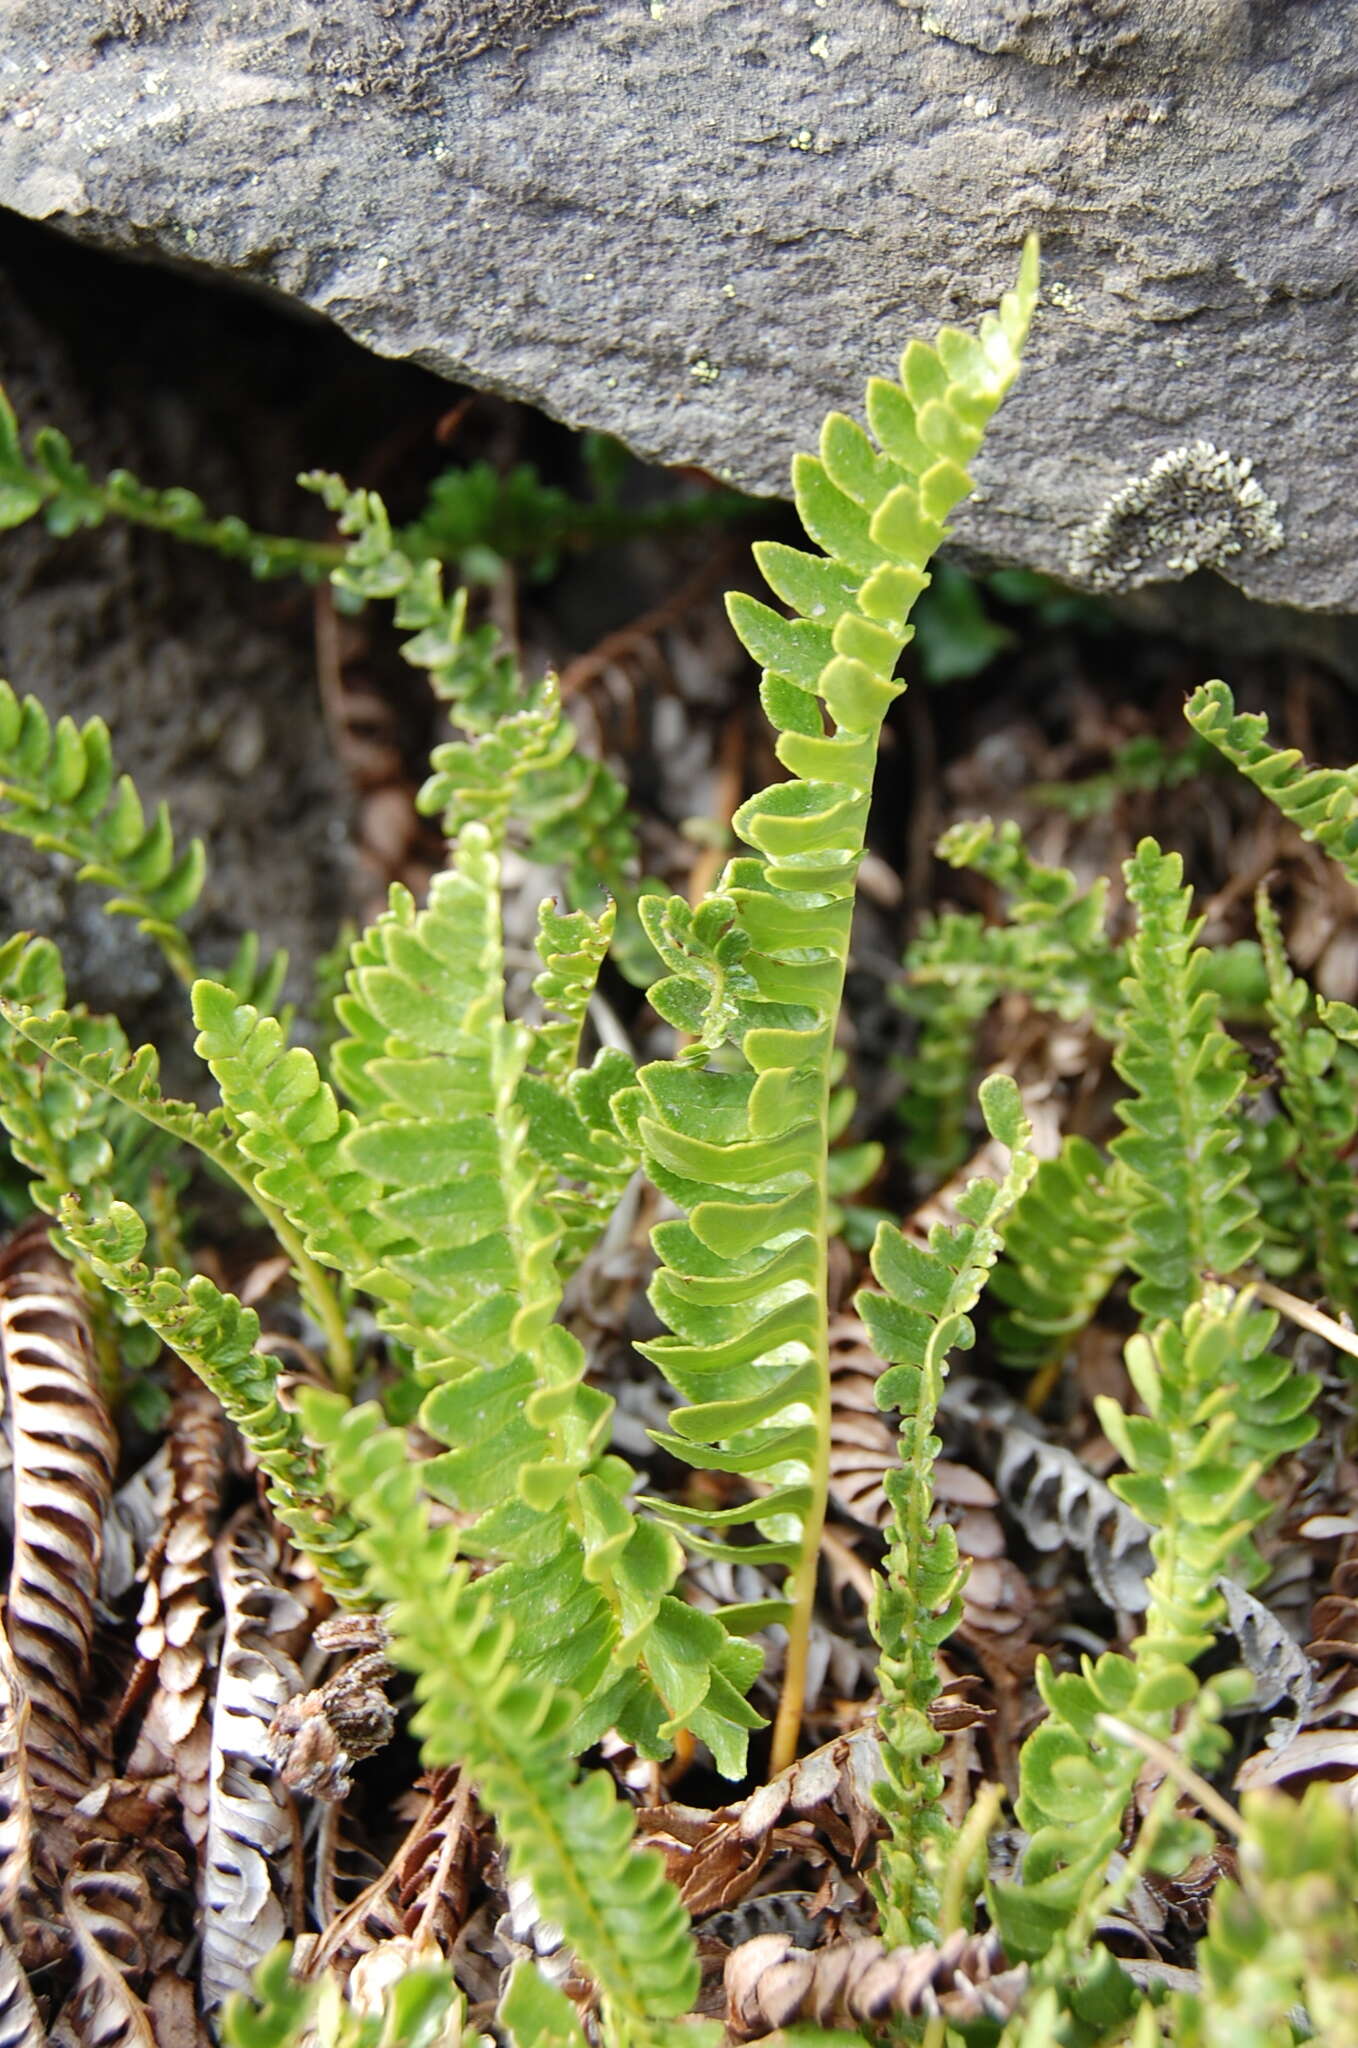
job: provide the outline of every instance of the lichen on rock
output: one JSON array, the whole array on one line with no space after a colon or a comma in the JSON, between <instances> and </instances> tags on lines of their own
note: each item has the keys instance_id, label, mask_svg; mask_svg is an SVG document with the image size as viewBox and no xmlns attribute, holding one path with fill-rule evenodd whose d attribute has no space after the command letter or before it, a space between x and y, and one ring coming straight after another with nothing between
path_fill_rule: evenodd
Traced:
<instances>
[{"instance_id":1,"label":"lichen on rock","mask_svg":"<svg viewBox=\"0 0 1358 2048\"><path fill-rule=\"evenodd\" d=\"M1121 487L1076 534L1071 546L1069 572L1075 580L1095 589L1114 590L1162 579L1181 579L1202 568L1218 568L1245 552L1261 556L1279 550L1286 538L1277 506L1255 479L1249 458L1239 459L1201 438L1162 453L1146 473Z\"/></svg>"}]
</instances>

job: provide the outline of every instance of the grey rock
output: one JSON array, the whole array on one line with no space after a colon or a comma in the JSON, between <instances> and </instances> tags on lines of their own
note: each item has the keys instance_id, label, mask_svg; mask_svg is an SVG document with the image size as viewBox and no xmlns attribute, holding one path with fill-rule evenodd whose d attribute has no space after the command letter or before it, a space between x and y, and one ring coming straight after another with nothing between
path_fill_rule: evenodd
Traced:
<instances>
[{"instance_id":1,"label":"grey rock","mask_svg":"<svg viewBox=\"0 0 1358 2048\"><path fill-rule=\"evenodd\" d=\"M995 432L956 537L977 553L1124 590L1212 565L1254 597L1317 609L1358 611L1357 194L1350 153L1358 122L1358 0L418 0L10 0L0 32L0 201L100 243L199 265L290 296L382 352L537 402L566 419L612 430L651 458L700 463L755 490L783 490L790 453L827 407L849 405L913 332L973 319L1011 278L1024 231L1043 233L1048 296L1025 379Z\"/></svg>"}]
</instances>

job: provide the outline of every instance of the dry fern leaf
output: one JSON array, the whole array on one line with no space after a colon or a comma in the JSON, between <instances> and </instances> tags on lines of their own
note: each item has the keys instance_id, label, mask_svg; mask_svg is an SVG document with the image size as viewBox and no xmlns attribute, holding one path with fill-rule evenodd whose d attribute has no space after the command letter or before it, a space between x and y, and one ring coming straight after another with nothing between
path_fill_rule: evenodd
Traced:
<instances>
[{"instance_id":1,"label":"dry fern leaf","mask_svg":"<svg viewBox=\"0 0 1358 2048\"><path fill-rule=\"evenodd\" d=\"M891 2015L907 2018L942 2017L960 2024L986 2019L1002 2023L1011 2016L1027 1983L1027 1969L1005 1969L1003 1953L993 1935L973 1936L960 1929L941 1944L888 1951L876 1938L837 1942L812 1952L798 1946L785 1934L762 1935L732 1951L725 1972L729 2028L735 2041L750 2041L800 2022L824 2029L871 2024Z\"/></svg>"},{"instance_id":2,"label":"dry fern leaf","mask_svg":"<svg viewBox=\"0 0 1358 2048\"><path fill-rule=\"evenodd\" d=\"M173 1402L168 1431L170 1491L161 1538L146 1560L147 1581L139 1615L137 1647L140 1658L155 1667L155 1684L128 1767L129 1777L171 1774L177 1785L186 1836L196 1848L202 1844L207 1824L212 1743L208 1706L210 1682L208 1621L216 1609L213 1556L229 1450L228 1424L214 1396L195 1382L181 1390Z\"/></svg>"},{"instance_id":3,"label":"dry fern leaf","mask_svg":"<svg viewBox=\"0 0 1358 2048\"><path fill-rule=\"evenodd\" d=\"M18 1908L30 1888L33 1827L27 1753L29 1715L28 1698L5 1637L0 1633L0 1931L15 1931L18 1926Z\"/></svg>"},{"instance_id":4,"label":"dry fern leaf","mask_svg":"<svg viewBox=\"0 0 1358 2048\"><path fill-rule=\"evenodd\" d=\"M1068 1544L1082 1555L1094 1589L1107 1606L1133 1614L1145 1611L1147 1597L1145 1583L1152 1567L1149 1529L1073 1452L1043 1436L1035 1419L1001 1390L965 1375L952 1375L944 1392L943 1408L950 1417L975 1429L982 1441L994 1438L993 1476L1001 1497L1033 1548L1047 1553Z\"/></svg>"},{"instance_id":5,"label":"dry fern leaf","mask_svg":"<svg viewBox=\"0 0 1358 2048\"><path fill-rule=\"evenodd\" d=\"M111 1869L87 1868L74 1871L63 1887L63 1906L80 1965L77 1989L63 2010L53 2046L69 2041L77 2048L158 2048L147 2009L128 1979L146 1977L151 1961L149 1949L159 1916L144 1875L130 1865Z\"/></svg>"},{"instance_id":6,"label":"dry fern leaf","mask_svg":"<svg viewBox=\"0 0 1358 2048\"><path fill-rule=\"evenodd\" d=\"M217 1541L213 1552L225 1624L213 1708L208 1815L199 1887L202 1929L199 1993L209 2013L234 1991L246 1989L253 1969L290 1930L292 1901L297 1891L295 1818L291 1798L275 1781L267 1736L276 1712L303 1684L292 1650L308 1612L281 1581L281 1548L257 1509L249 1507L237 1514Z\"/></svg>"},{"instance_id":7,"label":"dry fern leaf","mask_svg":"<svg viewBox=\"0 0 1358 2048\"><path fill-rule=\"evenodd\" d=\"M432 1940L448 1955L466 1921L470 1902L470 1882L475 1855L478 1816L469 1781L455 1769L435 1772L428 1782L427 1804L397 1858L398 1891L404 1932L419 1941Z\"/></svg>"},{"instance_id":8,"label":"dry fern leaf","mask_svg":"<svg viewBox=\"0 0 1358 2048\"><path fill-rule=\"evenodd\" d=\"M14 1948L0 1930L0 2048L46 2048L47 2038L28 1980Z\"/></svg>"},{"instance_id":9,"label":"dry fern leaf","mask_svg":"<svg viewBox=\"0 0 1358 2048\"><path fill-rule=\"evenodd\" d=\"M111 1501L116 1442L101 1393L87 1312L77 1285L41 1223L21 1229L0 1258L0 1344L7 1386L14 1483L13 1553L6 1623L13 1659L29 1699L29 1766L33 1786L72 1804L89 1788L92 1753L84 1709L105 1518Z\"/></svg>"}]
</instances>

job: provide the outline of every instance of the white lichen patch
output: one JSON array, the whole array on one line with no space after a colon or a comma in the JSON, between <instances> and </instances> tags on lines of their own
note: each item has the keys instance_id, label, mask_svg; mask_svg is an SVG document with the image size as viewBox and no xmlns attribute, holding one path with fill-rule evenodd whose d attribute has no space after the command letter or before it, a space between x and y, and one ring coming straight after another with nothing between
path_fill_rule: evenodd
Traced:
<instances>
[{"instance_id":1,"label":"white lichen patch","mask_svg":"<svg viewBox=\"0 0 1358 2048\"><path fill-rule=\"evenodd\" d=\"M1093 589L1120 589L1156 580L1180 579L1203 567L1219 567L1242 553L1266 555L1282 547L1285 535L1277 506L1256 481L1249 459L1238 459L1203 438L1162 453L1144 475L1124 485L1074 537L1068 564L1073 578Z\"/></svg>"}]
</instances>

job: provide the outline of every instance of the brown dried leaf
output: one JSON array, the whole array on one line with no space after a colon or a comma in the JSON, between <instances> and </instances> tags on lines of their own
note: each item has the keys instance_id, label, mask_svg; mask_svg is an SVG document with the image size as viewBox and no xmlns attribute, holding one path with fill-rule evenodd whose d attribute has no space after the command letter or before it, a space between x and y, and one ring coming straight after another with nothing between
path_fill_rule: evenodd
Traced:
<instances>
[{"instance_id":1,"label":"brown dried leaf","mask_svg":"<svg viewBox=\"0 0 1358 2048\"><path fill-rule=\"evenodd\" d=\"M905 2018L942 2016L960 2025L985 2018L1002 2023L1011 2016L1027 1983L1027 1967L1005 1968L1002 1950L993 1935L973 1936L960 1929L941 1945L889 1951L875 1938L837 1942L815 1951L796 1948L786 1934L763 1935L733 1951L725 1967L729 2027L736 2041L750 2041L801 2021L825 2028L870 2024L892 2014Z\"/></svg>"},{"instance_id":2,"label":"brown dried leaf","mask_svg":"<svg viewBox=\"0 0 1358 2048\"><path fill-rule=\"evenodd\" d=\"M0 1930L17 1929L17 1912L30 1886L33 1826L27 1752L29 1713L27 1696L5 1637L0 1633ZM0 2031L0 2043L8 2038Z\"/></svg>"},{"instance_id":3,"label":"brown dried leaf","mask_svg":"<svg viewBox=\"0 0 1358 2048\"><path fill-rule=\"evenodd\" d=\"M4 1933L0 1930L0 2043L5 2048L46 2048L47 2038L29 1982L15 1950Z\"/></svg>"},{"instance_id":4,"label":"brown dried leaf","mask_svg":"<svg viewBox=\"0 0 1358 2048\"><path fill-rule=\"evenodd\" d=\"M268 1749L268 1728L285 1700L301 1689L301 1676L290 1648L307 1612L281 1581L280 1544L253 1507L240 1511L215 1543L214 1558L225 1624L213 1709L209 1805L199 1892L202 1920L200 1987L203 2006L210 2013L233 1991L245 1989L253 1969L289 1931L298 1888L297 1833L291 1798L275 1781Z\"/></svg>"},{"instance_id":5,"label":"brown dried leaf","mask_svg":"<svg viewBox=\"0 0 1358 2048\"><path fill-rule=\"evenodd\" d=\"M212 1555L230 1450L226 1421L214 1396L195 1382L185 1386L174 1400L169 1427L171 1493L161 1540L147 1561L147 1581L139 1616L137 1647L140 1657L155 1666L155 1684L128 1767L129 1777L172 1774L178 1787L185 1831L194 1846L202 1844L207 1822L212 1743L208 1709L209 1619L216 1607Z\"/></svg>"},{"instance_id":6,"label":"brown dried leaf","mask_svg":"<svg viewBox=\"0 0 1358 2048\"><path fill-rule=\"evenodd\" d=\"M72 1803L87 1789L91 1774L91 1744L84 1710L104 1526L110 1503L117 1446L100 1390L91 1334L84 1300L66 1264L52 1246L44 1225L21 1230L0 1257L0 1344L8 1390L14 1465L14 1540L6 1624L14 1662L29 1700L28 1763L33 1786Z\"/></svg>"},{"instance_id":7,"label":"brown dried leaf","mask_svg":"<svg viewBox=\"0 0 1358 2048\"><path fill-rule=\"evenodd\" d=\"M396 1714L384 1690L394 1671L385 1654L379 1650L360 1655L335 1673L319 1688L284 1702L272 1721L268 1735L269 1753L288 1789L333 1803L344 1800L351 1790L353 1764L385 1747L395 1732Z\"/></svg>"},{"instance_id":8,"label":"brown dried leaf","mask_svg":"<svg viewBox=\"0 0 1358 2048\"><path fill-rule=\"evenodd\" d=\"M80 1972L77 1990L62 2012L60 2035L83 2048L158 2048L145 2005L130 1980L146 1977L159 1914L143 1873L129 1865L113 1869L85 1868L73 1872L63 1887L63 1906L76 1946Z\"/></svg>"},{"instance_id":9,"label":"brown dried leaf","mask_svg":"<svg viewBox=\"0 0 1358 2048\"><path fill-rule=\"evenodd\" d=\"M1067 1543L1081 1553L1096 1591L1108 1606L1133 1614L1145 1611L1145 1582L1152 1565L1147 1526L1070 1450L1045 1438L1037 1421L1000 1389L965 1375L953 1375L944 1390L944 1412L975 1429L983 1443L994 1441L993 1472L998 1492L1036 1550L1052 1551Z\"/></svg>"}]
</instances>

